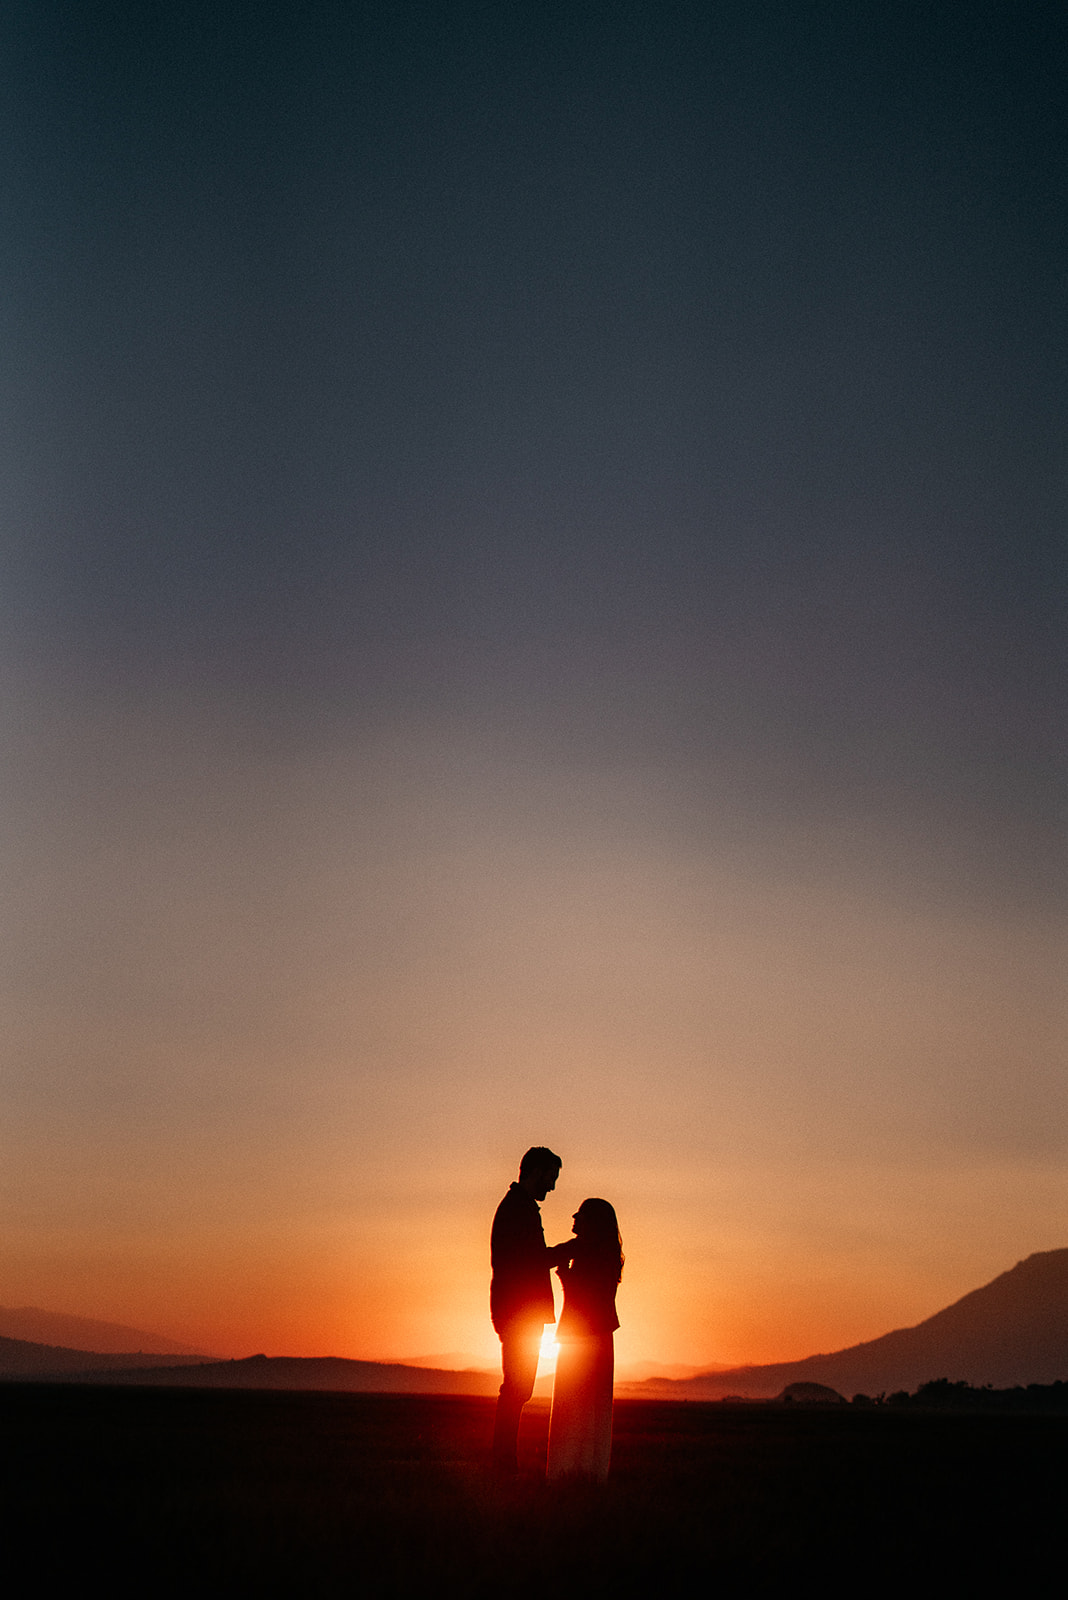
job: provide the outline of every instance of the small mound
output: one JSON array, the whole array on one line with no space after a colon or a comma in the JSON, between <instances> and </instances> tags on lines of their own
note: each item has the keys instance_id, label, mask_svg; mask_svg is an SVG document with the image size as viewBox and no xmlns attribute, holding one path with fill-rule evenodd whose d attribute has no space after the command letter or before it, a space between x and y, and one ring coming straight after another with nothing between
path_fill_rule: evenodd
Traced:
<instances>
[{"instance_id":1,"label":"small mound","mask_svg":"<svg viewBox=\"0 0 1068 1600\"><path fill-rule=\"evenodd\" d=\"M812 1404L848 1404L843 1396L831 1387L814 1382L799 1381L789 1384L777 1398L781 1401Z\"/></svg>"}]
</instances>

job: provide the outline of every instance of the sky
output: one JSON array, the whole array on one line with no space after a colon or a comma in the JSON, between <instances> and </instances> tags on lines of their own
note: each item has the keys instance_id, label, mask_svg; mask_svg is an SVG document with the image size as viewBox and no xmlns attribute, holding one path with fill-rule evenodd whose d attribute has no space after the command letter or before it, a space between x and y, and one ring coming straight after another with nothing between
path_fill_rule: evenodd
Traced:
<instances>
[{"instance_id":1,"label":"sky","mask_svg":"<svg viewBox=\"0 0 1068 1600\"><path fill-rule=\"evenodd\" d=\"M542 1214L552 1243L591 1193L616 1204L626 1252L616 1359L700 1365L799 1358L916 1322L1033 1252L1067 1245L1065 926L1065 140L1058 7L741 3L116 5L14 0L3 19L0 569L0 870L3 876L0 1301L124 1321L222 1355L494 1356L487 1301L489 1221L528 1144L549 1144L565 1165Z\"/></svg>"}]
</instances>

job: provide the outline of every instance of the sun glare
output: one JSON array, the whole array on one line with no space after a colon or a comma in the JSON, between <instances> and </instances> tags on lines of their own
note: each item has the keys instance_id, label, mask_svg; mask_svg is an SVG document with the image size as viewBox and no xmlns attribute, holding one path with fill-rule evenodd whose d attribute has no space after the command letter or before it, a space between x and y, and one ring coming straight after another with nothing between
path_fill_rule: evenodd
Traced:
<instances>
[{"instance_id":1,"label":"sun glare","mask_svg":"<svg viewBox=\"0 0 1068 1600\"><path fill-rule=\"evenodd\" d=\"M559 1346L556 1340L554 1325L549 1325L544 1328L539 1355L539 1362L555 1363L559 1350Z\"/></svg>"}]
</instances>

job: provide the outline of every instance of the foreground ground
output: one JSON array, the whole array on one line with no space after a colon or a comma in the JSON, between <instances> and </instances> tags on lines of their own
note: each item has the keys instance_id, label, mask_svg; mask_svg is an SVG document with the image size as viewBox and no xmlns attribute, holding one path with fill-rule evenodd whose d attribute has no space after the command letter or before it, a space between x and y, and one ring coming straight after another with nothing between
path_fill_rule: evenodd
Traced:
<instances>
[{"instance_id":1,"label":"foreground ground","mask_svg":"<svg viewBox=\"0 0 1068 1600\"><path fill-rule=\"evenodd\" d=\"M726 1595L769 1594L808 1576L826 1593L885 1593L900 1586L960 1593L971 1579L1018 1587L1060 1560L1068 1419L1059 1417L933 1416L632 1401L617 1403L612 1480L605 1489L548 1489L542 1480L548 1407L535 1403L524 1422L521 1479L503 1490L484 1471L493 1401L471 1398L53 1387L0 1384L6 1571L29 1563L22 1593L91 1592L101 1579L109 1595L391 1596L556 1597L716 1588Z\"/></svg>"}]
</instances>

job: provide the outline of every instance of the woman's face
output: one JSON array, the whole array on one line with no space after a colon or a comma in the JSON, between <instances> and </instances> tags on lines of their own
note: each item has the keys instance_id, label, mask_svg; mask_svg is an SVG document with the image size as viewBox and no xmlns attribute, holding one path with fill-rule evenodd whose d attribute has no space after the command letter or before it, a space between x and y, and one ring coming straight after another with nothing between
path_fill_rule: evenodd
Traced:
<instances>
[{"instance_id":1,"label":"woman's face","mask_svg":"<svg viewBox=\"0 0 1068 1600\"><path fill-rule=\"evenodd\" d=\"M573 1234L577 1237L581 1237L584 1232L588 1231L588 1220L585 1216L581 1207L573 1216Z\"/></svg>"}]
</instances>

